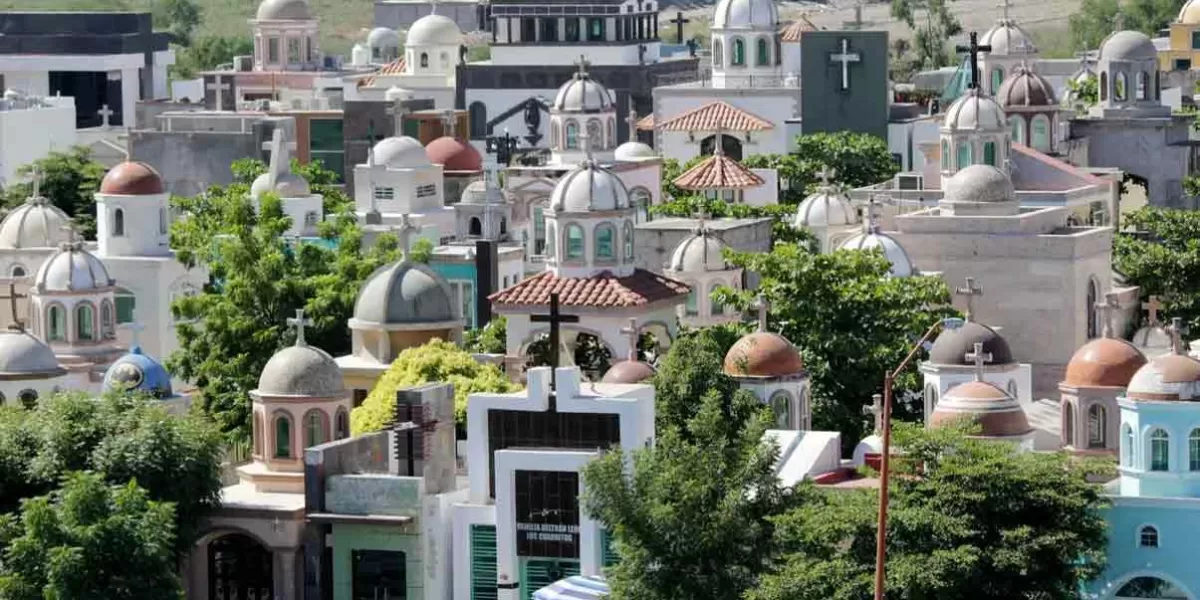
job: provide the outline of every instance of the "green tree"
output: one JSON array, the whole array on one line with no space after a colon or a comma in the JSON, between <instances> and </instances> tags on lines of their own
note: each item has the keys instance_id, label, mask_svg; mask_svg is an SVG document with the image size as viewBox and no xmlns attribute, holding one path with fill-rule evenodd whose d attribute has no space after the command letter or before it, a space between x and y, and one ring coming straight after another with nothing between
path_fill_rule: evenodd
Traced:
<instances>
[{"instance_id":1,"label":"green tree","mask_svg":"<svg viewBox=\"0 0 1200 600\"><path fill-rule=\"evenodd\" d=\"M190 79L196 77L199 72L216 69L221 65L232 63L234 57L253 54L253 44L251 38L240 36L205 36L197 38L189 45L177 49L177 62L171 67L172 75L181 79Z\"/></svg>"},{"instance_id":2,"label":"green tree","mask_svg":"<svg viewBox=\"0 0 1200 600\"><path fill-rule=\"evenodd\" d=\"M274 352L293 342L295 333L285 322L300 307L314 320L306 335L308 342L336 355L351 351L345 324L351 316L360 285L374 270L399 258L396 240L393 235L381 235L370 248L364 247L362 233L351 213L334 214L321 225L322 242L294 242L281 237L290 224L274 194L265 195L257 212L240 183L226 188L215 187L197 197L172 199L173 207L188 218L176 220L171 227L171 245L184 265L207 267L211 281L199 294L176 300L171 309L180 322L176 328L181 347L167 360L172 372L195 383L201 390L201 404L233 441L249 439L249 391L256 387L258 375Z\"/></svg>"},{"instance_id":3,"label":"green tree","mask_svg":"<svg viewBox=\"0 0 1200 600\"><path fill-rule=\"evenodd\" d=\"M796 150L792 153L799 164L795 168L793 178L790 182L791 188L812 192L820 183L817 173L823 168L828 167L836 171L833 181L846 188L851 189L879 183L888 180L898 172L899 166L888 147L886 140L864 133L843 131L831 133L820 133L798 136L796 140Z\"/></svg>"},{"instance_id":4,"label":"green tree","mask_svg":"<svg viewBox=\"0 0 1200 600\"><path fill-rule=\"evenodd\" d=\"M808 232L792 226L792 218L796 210L795 205L779 204L760 206L732 203L699 195L691 195L673 199L651 207L652 214L662 216L692 218L703 212L711 218L772 218L772 241L807 244L815 244L815 238Z\"/></svg>"},{"instance_id":5,"label":"green tree","mask_svg":"<svg viewBox=\"0 0 1200 600\"><path fill-rule=\"evenodd\" d=\"M739 336L725 335L730 329L722 327L695 329L678 337L658 364L654 379L656 431L676 430L686 440L690 440L688 424L697 417L702 405L698 400L711 393L722 405L722 411L730 415L730 427L739 427L748 422L755 412L761 408L750 393L740 389L739 384L723 372L724 357ZM736 430L726 432L726 436L735 436L741 433Z\"/></svg>"},{"instance_id":6,"label":"green tree","mask_svg":"<svg viewBox=\"0 0 1200 600\"><path fill-rule=\"evenodd\" d=\"M1123 226L1114 237L1113 258L1114 269L1125 275L1127 282L1139 286L1144 296L1157 295L1163 298L1166 317L1182 317L1189 327L1200 327L1200 214L1195 211L1146 207L1122 216Z\"/></svg>"},{"instance_id":7,"label":"green tree","mask_svg":"<svg viewBox=\"0 0 1200 600\"><path fill-rule=\"evenodd\" d=\"M448 382L454 385L456 418L460 433L465 432L467 398L473 392L507 392L516 390L517 386L508 380L497 366L477 362L470 352L459 348L454 343L435 339L419 347L407 348L400 353L372 389L362 405L351 412L351 428L354 435L381 430L394 419L397 390L431 382Z\"/></svg>"},{"instance_id":8,"label":"green tree","mask_svg":"<svg viewBox=\"0 0 1200 600\"><path fill-rule=\"evenodd\" d=\"M948 7L951 0L891 0L891 15L905 23L913 32L910 47L914 55L913 63L919 68L935 69L947 65L951 55L947 44L953 37L961 32L961 26Z\"/></svg>"},{"instance_id":9,"label":"green tree","mask_svg":"<svg viewBox=\"0 0 1200 600\"><path fill-rule=\"evenodd\" d=\"M95 195L106 172L104 165L93 160L90 149L82 146L75 146L63 152L55 151L46 156L18 169L18 175L28 179L35 165L40 173L40 194L71 217L77 233L85 239L95 239ZM32 193L32 184L28 182L9 184L3 191L3 200L5 208L12 208L21 205Z\"/></svg>"},{"instance_id":10,"label":"green tree","mask_svg":"<svg viewBox=\"0 0 1200 600\"><path fill-rule=\"evenodd\" d=\"M174 551L174 510L170 503L153 501L149 493L132 481L122 486L109 486L100 474L74 473L67 476L62 488L50 495L30 499L23 502L19 520L12 515L0 516L0 597L10 600L26 600L103 598L109 600L158 600L183 597Z\"/></svg>"},{"instance_id":11,"label":"green tree","mask_svg":"<svg viewBox=\"0 0 1200 600\"><path fill-rule=\"evenodd\" d=\"M815 429L840 431L848 449L861 438L867 423L862 410L874 393L880 393L885 372L898 366L915 341L938 319L958 314L950 305L949 289L939 277L889 277L890 263L877 251L842 250L827 254L815 253L794 244L777 244L771 253L730 253L730 262L760 276L760 290L770 303L770 321L776 330L800 349L812 383L812 406ZM919 380L914 364L896 380L897 416L914 418L922 413ZM752 292L717 291L724 302L744 309L752 302Z\"/></svg>"},{"instance_id":12,"label":"green tree","mask_svg":"<svg viewBox=\"0 0 1200 600\"><path fill-rule=\"evenodd\" d=\"M890 498L886 596L898 600L957 600L963 598L990 600L1077 599L1079 583L1096 577L1103 569L1106 535L1101 488L1087 482L1096 467L1061 454L1020 452L1014 445L966 438L963 433L971 428L928 430L914 424L898 424L893 435L906 460L897 461ZM829 491L813 494L811 501L776 519L778 548L785 555L746 600L867 600L872 596L875 559L877 490Z\"/></svg>"},{"instance_id":13,"label":"green tree","mask_svg":"<svg viewBox=\"0 0 1200 600\"><path fill-rule=\"evenodd\" d=\"M1080 80L1072 79L1067 81L1067 87L1073 98L1073 104L1072 108L1079 113L1085 113L1087 109L1094 105L1098 102L1098 81L1094 76Z\"/></svg>"},{"instance_id":14,"label":"green tree","mask_svg":"<svg viewBox=\"0 0 1200 600\"><path fill-rule=\"evenodd\" d=\"M1175 19L1182 3L1175 0L1131 0L1127 2L1116 0L1083 0L1077 12L1069 17L1068 21L1072 47L1077 48L1098 48L1105 38L1114 31L1117 23L1117 15L1122 14L1124 29L1139 31L1153 37L1157 37L1160 31Z\"/></svg>"},{"instance_id":15,"label":"green tree","mask_svg":"<svg viewBox=\"0 0 1200 600\"><path fill-rule=\"evenodd\" d=\"M201 22L202 11L195 0L155 0L150 8L155 28L170 33L175 43L185 46L189 46L192 40L192 35Z\"/></svg>"},{"instance_id":16,"label":"green tree","mask_svg":"<svg viewBox=\"0 0 1200 600\"><path fill-rule=\"evenodd\" d=\"M502 316L496 316L484 326L465 332L463 347L470 352L485 354L504 354L506 350L506 319Z\"/></svg>"}]
</instances>

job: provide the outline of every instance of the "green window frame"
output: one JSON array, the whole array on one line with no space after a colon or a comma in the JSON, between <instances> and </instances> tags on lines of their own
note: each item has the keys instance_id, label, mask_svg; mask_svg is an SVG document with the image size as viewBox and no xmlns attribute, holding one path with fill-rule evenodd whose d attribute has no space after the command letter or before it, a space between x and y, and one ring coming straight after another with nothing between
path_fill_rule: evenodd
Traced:
<instances>
[{"instance_id":1,"label":"green window frame","mask_svg":"<svg viewBox=\"0 0 1200 600\"><path fill-rule=\"evenodd\" d=\"M131 294L119 295L115 296L116 315L117 323L120 324L133 322L136 303L135 297Z\"/></svg>"},{"instance_id":2,"label":"green window frame","mask_svg":"<svg viewBox=\"0 0 1200 600\"><path fill-rule=\"evenodd\" d=\"M996 166L996 146L995 142L990 141L984 143L984 163L991 166Z\"/></svg>"},{"instance_id":3,"label":"green window frame","mask_svg":"<svg viewBox=\"0 0 1200 600\"><path fill-rule=\"evenodd\" d=\"M732 46L732 65L737 66L745 66L745 42L740 38L734 38Z\"/></svg>"},{"instance_id":4,"label":"green window frame","mask_svg":"<svg viewBox=\"0 0 1200 600\"><path fill-rule=\"evenodd\" d=\"M469 540L470 548L470 600L498 600L498 575L496 539L496 529L494 525L472 524L470 528Z\"/></svg>"},{"instance_id":5,"label":"green window frame","mask_svg":"<svg viewBox=\"0 0 1200 600\"><path fill-rule=\"evenodd\" d=\"M583 259L585 250L584 233L582 226L576 224L569 224L566 228L566 248L565 257L567 260L576 259Z\"/></svg>"},{"instance_id":6,"label":"green window frame","mask_svg":"<svg viewBox=\"0 0 1200 600\"><path fill-rule=\"evenodd\" d=\"M325 443L325 438L323 424L323 418L320 412L316 410L312 410L307 413L305 417L305 424L306 440L305 447L313 447Z\"/></svg>"},{"instance_id":7,"label":"green window frame","mask_svg":"<svg viewBox=\"0 0 1200 600\"><path fill-rule=\"evenodd\" d=\"M1194 428L1189 435L1189 471L1200 471L1200 428Z\"/></svg>"},{"instance_id":8,"label":"green window frame","mask_svg":"<svg viewBox=\"0 0 1200 600\"><path fill-rule=\"evenodd\" d=\"M279 415L275 417L275 445L274 458L292 458L291 447L290 420L287 416Z\"/></svg>"},{"instance_id":9,"label":"green window frame","mask_svg":"<svg viewBox=\"0 0 1200 600\"><path fill-rule=\"evenodd\" d=\"M76 330L77 339L82 340L90 341L95 339L94 318L94 308L89 304L82 304L76 307Z\"/></svg>"},{"instance_id":10,"label":"green window frame","mask_svg":"<svg viewBox=\"0 0 1200 600\"><path fill-rule=\"evenodd\" d=\"M943 170L949 170L951 158L950 153L950 143L946 140L942 140L941 145L941 166Z\"/></svg>"},{"instance_id":11,"label":"green window frame","mask_svg":"<svg viewBox=\"0 0 1200 600\"><path fill-rule=\"evenodd\" d=\"M756 43L756 64L759 66L767 66L770 64L769 45L765 38L759 38Z\"/></svg>"},{"instance_id":12,"label":"green window frame","mask_svg":"<svg viewBox=\"0 0 1200 600\"><path fill-rule=\"evenodd\" d=\"M998 91L1001 84L1004 80L1004 70L1000 67L995 67L992 71L991 75L992 93L994 94Z\"/></svg>"},{"instance_id":13,"label":"green window frame","mask_svg":"<svg viewBox=\"0 0 1200 600\"><path fill-rule=\"evenodd\" d=\"M1048 117L1039 114L1034 116L1031 121L1030 130L1030 146L1042 152L1048 152L1050 149L1050 122Z\"/></svg>"},{"instance_id":14,"label":"green window frame","mask_svg":"<svg viewBox=\"0 0 1200 600\"><path fill-rule=\"evenodd\" d=\"M597 226L595 232L595 259L600 260L611 261L616 259L615 249L615 240L616 232L614 227L610 224L605 223Z\"/></svg>"},{"instance_id":15,"label":"green window frame","mask_svg":"<svg viewBox=\"0 0 1200 600\"><path fill-rule=\"evenodd\" d=\"M312 119L309 123L310 140L309 144L311 161L315 162L319 161L324 168L335 173L337 177L335 183L344 183L345 160L344 155L344 121L340 119Z\"/></svg>"},{"instance_id":16,"label":"green window frame","mask_svg":"<svg viewBox=\"0 0 1200 600\"><path fill-rule=\"evenodd\" d=\"M1161 428L1157 428L1150 433L1150 448L1151 454L1150 471L1169 471L1170 465L1170 451L1169 434Z\"/></svg>"},{"instance_id":17,"label":"green window frame","mask_svg":"<svg viewBox=\"0 0 1200 600\"><path fill-rule=\"evenodd\" d=\"M972 164L972 148L969 142L959 143L957 148L956 169L960 170Z\"/></svg>"},{"instance_id":18,"label":"green window frame","mask_svg":"<svg viewBox=\"0 0 1200 600\"><path fill-rule=\"evenodd\" d=\"M630 263L634 263L634 229L633 224L629 221L625 221L623 228L623 241L625 262Z\"/></svg>"},{"instance_id":19,"label":"green window frame","mask_svg":"<svg viewBox=\"0 0 1200 600\"><path fill-rule=\"evenodd\" d=\"M697 307L698 297L697 286L693 283L692 288L687 297L685 310L688 316L694 316L698 315L698 305Z\"/></svg>"},{"instance_id":20,"label":"green window frame","mask_svg":"<svg viewBox=\"0 0 1200 600\"><path fill-rule=\"evenodd\" d=\"M710 316L720 316L724 314L725 306L713 297L713 294L722 286L722 282L715 282L710 285L709 290L710 312Z\"/></svg>"},{"instance_id":21,"label":"green window frame","mask_svg":"<svg viewBox=\"0 0 1200 600\"><path fill-rule=\"evenodd\" d=\"M48 310L47 321L48 319L48 336L51 341L62 341L66 339L66 328L65 309L59 305L51 305Z\"/></svg>"},{"instance_id":22,"label":"green window frame","mask_svg":"<svg viewBox=\"0 0 1200 600\"><path fill-rule=\"evenodd\" d=\"M1134 433L1131 427L1127 424L1122 426L1122 436L1120 452L1120 464L1126 467L1133 468L1134 454L1136 446Z\"/></svg>"},{"instance_id":23,"label":"green window frame","mask_svg":"<svg viewBox=\"0 0 1200 600\"><path fill-rule=\"evenodd\" d=\"M1191 45L1192 49L1200 49L1200 30L1191 32Z\"/></svg>"}]
</instances>

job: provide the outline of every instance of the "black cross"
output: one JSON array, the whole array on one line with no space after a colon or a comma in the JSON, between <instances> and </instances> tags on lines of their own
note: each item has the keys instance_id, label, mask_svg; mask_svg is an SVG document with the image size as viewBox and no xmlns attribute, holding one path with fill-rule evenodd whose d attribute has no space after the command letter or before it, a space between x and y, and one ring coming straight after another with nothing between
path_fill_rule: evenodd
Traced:
<instances>
[{"instance_id":1,"label":"black cross","mask_svg":"<svg viewBox=\"0 0 1200 600\"><path fill-rule=\"evenodd\" d=\"M683 13L678 11L676 17L668 22L676 24L677 34L677 43L682 45L684 34L684 24L690 23L690 19L684 18Z\"/></svg>"},{"instance_id":2,"label":"black cross","mask_svg":"<svg viewBox=\"0 0 1200 600\"><path fill-rule=\"evenodd\" d=\"M397 434L404 434L403 451L401 451L401 441L398 435L395 440L396 448L396 456L405 460L407 469L405 476L420 476L416 471L416 461L419 457L423 460L427 454L425 434L434 430L438 422L435 418L427 421L423 406L401 401L401 392L397 392L397 423L394 428ZM417 448L416 437L419 433L422 437L421 448Z\"/></svg>"},{"instance_id":3,"label":"black cross","mask_svg":"<svg viewBox=\"0 0 1200 600\"><path fill-rule=\"evenodd\" d=\"M561 314L559 310L559 293L550 293L550 307L548 315L531 315L531 321L537 323L549 323L550 365L552 369L552 389L554 388L555 378L555 372L559 365L560 331L560 323L579 323L579 316Z\"/></svg>"},{"instance_id":4,"label":"black cross","mask_svg":"<svg viewBox=\"0 0 1200 600\"><path fill-rule=\"evenodd\" d=\"M968 53L969 57L971 72L971 80L969 85L969 89L979 89L979 79L978 56L979 52L991 52L992 48L991 45L979 45L977 38L977 32L971 32L969 35L969 45L965 46L958 45L955 49L959 53Z\"/></svg>"}]
</instances>

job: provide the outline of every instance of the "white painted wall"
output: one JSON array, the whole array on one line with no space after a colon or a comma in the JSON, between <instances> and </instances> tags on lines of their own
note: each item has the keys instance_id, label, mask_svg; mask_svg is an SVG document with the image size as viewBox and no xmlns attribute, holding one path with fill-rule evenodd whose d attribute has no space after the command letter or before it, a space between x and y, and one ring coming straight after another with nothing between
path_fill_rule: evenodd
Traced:
<instances>
[{"instance_id":1,"label":"white painted wall","mask_svg":"<svg viewBox=\"0 0 1200 600\"><path fill-rule=\"evenodd\" d=\"M52 150L64 150L77 143L75 124L75 115L74 99L69 97L46 98L49 107L0 111L0 188L18 180L17 168L44 157Z\"/></svg>"},{"instance_id":2,"label":"white painted wall","mask_svg":"<svg viewBox=\"0 0 1200 600\"><path fill-rule=\"evenodd\" d=\"M798 89L781 89L779 95L768 95L760 93L742 95L736 90L715 90L710 94L689 94L671 93L669 88L657 88L655 92L655 122L665 122L688 111L718 100L723 101L774 124L774 128L750 134L750 142L745 142L745 134L741 132L725 132L744 141L743 155L786 153L794 136L785 125L786 120L794 117L799 107ZM694 132L694 141L690 141L688 132L660 131L656 133L657 141L656 146L666 158L673 158L684 163L698 154L701 140L709 136L712 132Z\"/></svg>"},{"instance_id":3,"label":"white painted wall","mask_svg":"<svg viewBox=\"0 0 1200 600\"><path fill-rule=\"evenodd\" d=\"M623 46L571 45L555 46L539 45L519 46L493 45L490 64L497 65L573 65L578 61L581 49L586 48L588 60L594 65L638 65L638 43L633 43ZM644 63L655 63L659 61L661 45L657 42L647 42Z\"/></svg>"}]
</instances>

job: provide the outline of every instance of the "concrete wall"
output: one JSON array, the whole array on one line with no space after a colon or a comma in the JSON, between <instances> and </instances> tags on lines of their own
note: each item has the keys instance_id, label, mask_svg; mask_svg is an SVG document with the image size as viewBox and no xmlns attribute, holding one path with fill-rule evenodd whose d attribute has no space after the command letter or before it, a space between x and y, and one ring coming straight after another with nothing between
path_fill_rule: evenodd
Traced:
<instances>
[{"instance_id":1,"label":"concrete wall","mask_svg":"<svg viewBox=\"0 0 1200 600\"><path fill-rule=\"evenodd\" d=\"M692 234L697 224L695 219L672 218L652 221L635 226L635 247L636 267L662 274L664 264L668 261L677 245ZM756 219L718 220L708 222L709 227L734 250L742 252L768 252L772 245L772 218ZM746 272L746 289L756 289L758 280L757 274Z\"/></svg>"},{"instance_id":2,"label":"concrete wall","mask_svg":"<svg viewBox=\"0 0 1200 600\"><path fill-rule=\"evenodd\" d=\"M266 140L255 126L255 131L250 133L136 131L130 133L132 151L131 160L143 161L154 167L162 176L169 193L180 195L194 195L212 185L228 185L234 181L230 166L235 160L251 157L261 157L262 143Z\"/></svg>"},{"instance_id":3,"label":"concrete wall","mask_svg":"<svg viewBox=\"0 0 1200 600\"><path fill-rule=\"evenodd\" d=\"M17 172L19 168L45 156L53 150L64 151L76 143L75 116L74 104L72 98L45 98L51 106L24 109L0 110L0 189L18 181Z\"/></svg>"},{"instance_id":4,"label":"concrete wall","mask_svg":"<svg viewBox=\"0 0 1200 600\"><path fill-rule=\"evenodd\" d=\"M1080 118L1071 120L1071 137L1064 146L1073 164L1085 164L1091 167L1115 167L1148 181L1148 201L1152 206L1175 208L1198 208L1197 199L1184 196L1181 180L1189 174L1192 150L1187 144L1189 118L1171 118L1119 119ZM1087 162L1078 162L1081 155Z\"/></svg>"}]
</instances>

